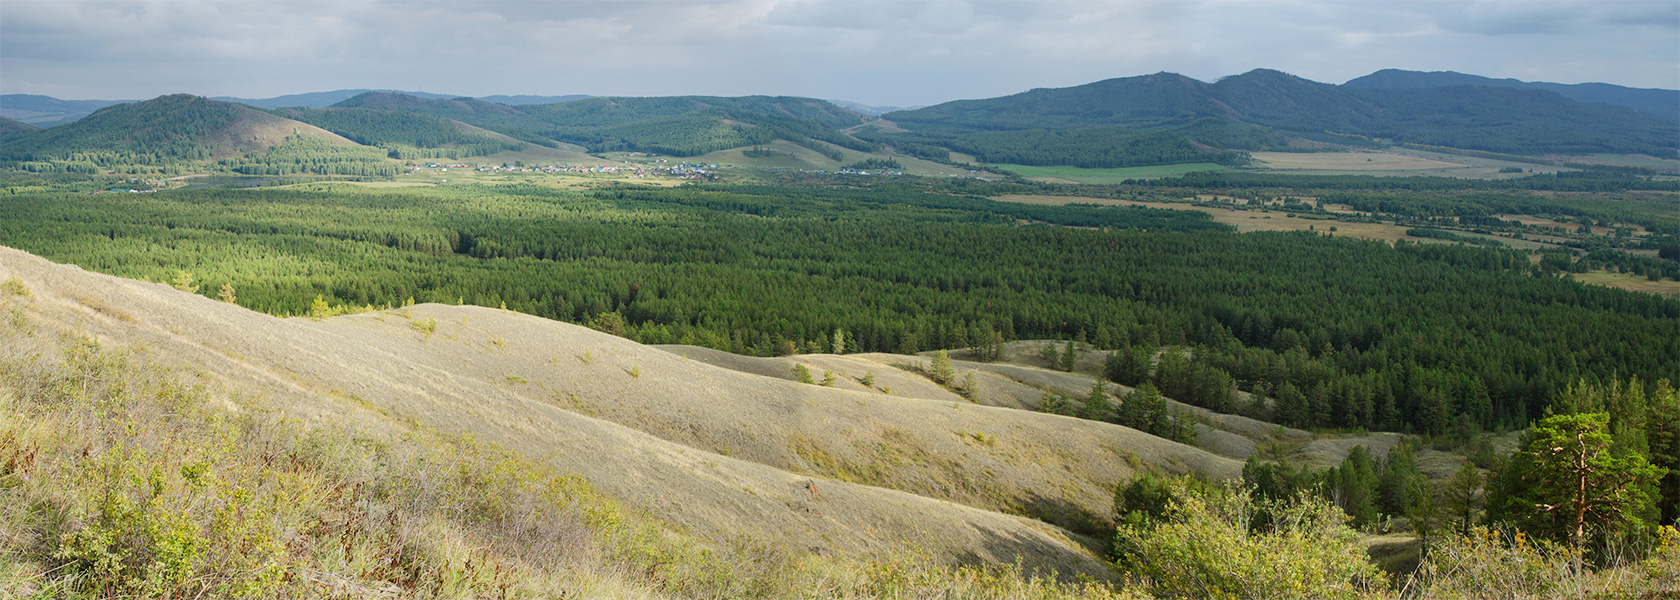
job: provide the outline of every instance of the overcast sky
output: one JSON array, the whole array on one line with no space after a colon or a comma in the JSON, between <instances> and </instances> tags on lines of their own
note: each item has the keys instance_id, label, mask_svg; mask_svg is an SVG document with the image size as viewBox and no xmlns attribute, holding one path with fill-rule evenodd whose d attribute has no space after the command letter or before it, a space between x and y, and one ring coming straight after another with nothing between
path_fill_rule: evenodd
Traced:
<instances>
[{"instance_id":1,"label":"overcast sky","mask_svg":"<svg viewBox=\"0 0 1680 600\"><path fill-rule=\"evenodd\" d=\"M798 95L900 106L1004 95L1038 87L1060 87L1167 70L1208 81L1258 68L1275 68L1317 81L1338 83L1384 68L1457 71L1489 76L1569 83L1598 81L1638 87L1680 88L1680 0L1516 1L1040 1L1036 2L797 0L599 2L222 1L84 2L69 0L0 0L0 93L35 93L70 99L132 99L178 92L255 98L347 88L385 88L478 96L500 94L680 95Z\"/></svg>"}]
</instances>

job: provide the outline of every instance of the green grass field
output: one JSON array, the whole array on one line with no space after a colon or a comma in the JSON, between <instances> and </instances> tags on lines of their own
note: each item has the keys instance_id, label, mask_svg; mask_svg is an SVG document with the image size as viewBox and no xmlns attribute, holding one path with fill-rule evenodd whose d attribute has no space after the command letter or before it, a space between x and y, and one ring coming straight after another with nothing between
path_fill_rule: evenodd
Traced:
<instances>
[{"instance_id":1,"label":"green grass field","mask_svg":"<svg viewBox=\"0 0 1680 600\"><path fill-rule=\"evenodd\" d=\"M1192 172L1224 170L1228 167L1208 162L1117 168L1085 168L1065 166L1035 166L1000 164L992 165L1028 178L1053 178L1091 184L1107 184L1120 183L1127 179L1170 177Z\"/></svg>"}]
</instances>

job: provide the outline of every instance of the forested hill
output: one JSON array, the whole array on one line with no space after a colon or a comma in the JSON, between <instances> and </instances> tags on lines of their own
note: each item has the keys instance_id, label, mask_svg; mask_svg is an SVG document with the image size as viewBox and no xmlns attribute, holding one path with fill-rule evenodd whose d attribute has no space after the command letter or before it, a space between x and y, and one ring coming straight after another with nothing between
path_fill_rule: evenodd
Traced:
<instances>
[{"instance_id":1,"label":"forested hill","mask_svg":"<svg viewBox=\"0 0 1680 600\"><path fill-rule=\"evenodd\" d=\"M583 145L595 151L641 150L680 155L691 155L784 139L824 151L818 141L856 149L870 149L874 146L839 131L863 123L863 116L825 101L809 98L756 96L738 97L679 96L675 97L596 97L558 103L511 106L467 98L436 100L391 93L371 92L345 100L333 107L413 112L456 120L534 143L552 145L555 140Z\"/></svg>"},{"instance_id":2,"label":"forested hill","mask_svg":"<svg viewBox=\"0 0 1680 600\"><path fill-rule=\"evenodd\" d=\"M10 136L14 134L19 134L26 133L38 130L39 128L33 125L5 117L0 117L0 136Z\"/></svg>"},{"instance_id":3,"label":"forested hill","mask_svg":"<svg viewBox=\"0 0 1680 600\"><path fill-rule=\"evenodd\" d=\"M1431 72L1385 69L1345 82L1342 87L1365 89L1404 89L1476 86L1542 90L1554 92L1578 102L1606 104L1625 107L1672 120L1680 120L1680 90L1635 88L1603 83L1564 84L1545 82L1527 82L1514 79L1498 79L1449 71Z\"/></svg>"},{"instance_id":4,"label":"forested hill","mask_svg":"<svg viewBox=\"0 0 1680 600\"><path fill-rule=\"evenodd\" d=\"M378 146L386 150L391 157L403 159L432 158L456 158L491 155L506 150L523 150L525 144L487 134L482 131L470 132L471 128L454 121L419 113L361 108L325 108L321 109L281 109L273 112L278 115L315 125L363 145Z\"/></svg>"},{"instance_id":5,"label":"forested hill","mask_svg":"<svg viewBox=\"0 0 1680 600\"><path fill-rule=\"evenodd\" d=\"M178 93L142 102L114 105L101 109L74 123L8 137L6 145L0 152L0 161L42 161L86 154L95 162L104 159L152 164L163 161L220 159L268 149L296 136L312 137L331 145L354 146L353 142L314 126L269 114L245 106Z\"/></svg>"},{"instance_id":6,"label":"forested hill","mask_svg":"<svg viewBox=\"0 0 1680 600\"><path fill-rule=\"evenodd\" d=\"M954 149L982 132L1106 128L1123 131L1146 129L1176 130L1207 118L1230 119L1310 138L1330 133L1478 150L1520 154L1612 152L1674 156L1680 144L1680 123L1620 106L1580 102L1548 90L1469 85L1447 87L1377 88L1323 84L1273 70L1259 69L1210 84L1170 73L1107 80L1069 88L1039 89L999 98L952 102L916 110L888 113L885 118L913 132L897 139L912 143L931 143ZM891 136L880 136L877 141L893 144Z\"/></svg>"}]
</instances>

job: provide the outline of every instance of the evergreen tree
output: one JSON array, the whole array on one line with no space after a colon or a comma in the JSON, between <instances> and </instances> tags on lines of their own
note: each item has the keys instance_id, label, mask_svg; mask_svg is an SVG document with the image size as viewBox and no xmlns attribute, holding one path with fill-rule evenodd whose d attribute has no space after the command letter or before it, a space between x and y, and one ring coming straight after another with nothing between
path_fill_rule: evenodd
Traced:
<instances>
[{"instance_id":1,"label":"evergreen tree","mask_svg":"<svg viewBox=\"0 0 1680 600\"><path fill-rule=\"evenodd\" d=\"M1114 409L1108 397L1106 384L1099 381L1093 387L1084 400L1080 416L1085 419L1107 421L1114 417Z\"/></svg>"},{"instance_id":2,"label":"evergreen tree","mask_svg":"<svg viewBox=\"0 0 1680 600\"><path fill-rule=\"evenodd\" d=\"M932 359L931 364L930 375L934 380L942 385L951 385L955 380L955 372L950 358L946 350L941 349L937 351Z\"/></svg>"},{"instance_id":3,"label":"evergreen tree","mask_svg":"<svg viewBox=\"0 0 1680 600\"><path fill-rule=\"evenodd\" d=\"M1576 571L1580 572L1589 525L1605 532L1636 530L1649 524L1645 517L1653 512L1655 498L1648 488L1666 473L1637 453L1618 455L1613 452L1614 441L1609 432L1610 415L1604 413L1554 415L1542 421L1531 431L1522 451L1534 468L1526 477L1533 484L1528 488L1529 497L1538 511L1529 521L1538 529L1567 540L1574 550Z\"/></svg>"},{"instance_id":4,"label":"evergreen tree","mask_svg":"<svg viewBox=\"0 0 1680 600\"><path fill-rule=\"evenodd\" d=\"M1442 494L1443 511L1449 525L1453 526L1459 535L1469 537L1475 522L1475 517L1482 499L1482 477L1478 468L1472 463L1467 463L1459 469L1447 483Z\"/></svg>"}]
</instances>

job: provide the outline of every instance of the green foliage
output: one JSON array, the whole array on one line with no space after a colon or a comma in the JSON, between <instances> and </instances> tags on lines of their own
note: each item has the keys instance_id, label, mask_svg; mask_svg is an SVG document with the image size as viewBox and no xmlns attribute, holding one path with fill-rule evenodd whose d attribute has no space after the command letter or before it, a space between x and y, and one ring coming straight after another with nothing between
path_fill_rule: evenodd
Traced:
<instances>
[{"instance_id":1,"label":"green foliage","mask_svg":"<svg viewBox=\"0 0 1680 600\"><path fill-rule=\"evenodd\" d=\"M1157 436L1186 444L1194 444L1197 436L1194 418L1187 412L1174 413L1167 408L1166 400L1151 383L1145 382L1132 391L1120 396L1118 406L1114 412L1113 422Z\"/></svg>"},{"instance_id":2,"label":"green foliage","mask_svg":"<svg viewBox=\"0 0 1680 600\"><path fill-rule=\"evenodd\" d=\"M332 311L330 306L323 296L317 295L311 303L309 315L312 320L321 321L331 316Z\"/></svg>"},{"instance_id":3,"label":"green foliage","mask_svg":"<svg viewBox=\"0 0 1680 600\"><path fill-rule=\"evenodd\" d=\"M1255 500L1246 490L1195 492L1182 482L1174 482L1170 494L1159 494L1157 486L1139 486L1135 500L1126 497L1127 503L1141 505L1134 514L1146 514L1162 496L1171 496L1165 517L1123 519L1116 534L1117 564L1128 575L1142 581L1153 595L1169 597L1221 598L1361 598L1386 587L1382 574L1367 560L1357 535L1343 524L1344 514L1332 504L1309 498L1296 502L1272 503ZM1268 524L1256 524L1256 516L1263 511L1271 515ZM1131 485L1119 495L1128 497Z\"/></svg>"},{"instance_id":4,"label":"green foliage","mask_svg":"<svg viewBox=\"0 0 1680 600\"><path fill-rule=\"evenodd\" d=\"M860 170L903 170L903 165L896 160L891 158L871 158L845 165L843 169Z\"/></svg>"},{"instance_id":5,"label":"green foliage","mask_svg":"<svg viewBox=\"0 0 1680 600\"><path fill-rule=\"evenodd\" d=\"M1578 557L1585 553L1588 534L1598 533L1613 535L1639 532L1649 527L1655 514L1654 483L1666 474L1663 469L1653 466L1640 453L1629 451L1616 452L1609 429L1610 415L1603 413L1555 415L1540 422L1525 438L1522 450L1512 464L1523 470L1523 480L1529 484L1520 494L1521 499L1539 509L1527 514L1522 523L1530 532L1553 539L1567 540Z\"/></svg>"},{"instance_id":6,"label":"green foliage","mask_svg":"<svg viewBox=\"0 0 1680 600\"><path fill-rule=\"evenodd\" d=\"M1104 371L1104 376L1111 381L1129 386L1136 386L1148 380L1151 374L1151 358L1152 352L1147 348L1139 346L1132 346L1112 351L1105 360Z\"/></svg>"},{"instance_id":7,"label":"green foliage","mask_svg":"<svg viewBox=\"0 0 1680 600\"><path fill-rule=\"evenodd\" d=\"M1232 412L1235 399L1235 382L1225 371L1200 359L1191 357L1182 352L1174 350L1162 352L1154 373L1153 380L1163 393L1179 401L1221 412ZM1134 363L1124 367L1135 370L1139 367ZM1135 373L1120 373L1129 377Z\"/></svg>"},{"instance_id":8,"label":"green foliage","mask_svg":"<svg viewBox=\"0 0 1680 600\"><path fill-rule=\"evenodd\" d=\"M952 385L955 381L955 372L950 358L946 350L942 349L934 353L929 370L929 375L934 381L943 385Z\"/></svg>"},{"instance_id":9,"label":"green foliage","mask_svg":"<svg viewBox=\"0 0 1680 600\"><path fill-rule=\"evenodd\" d=\"M1115 494L1115 522L1130 527L1147 528L1164 521L1171 515L1175 504L1181 501L1178 497L1184 493L1184 483L1170 480L1149 472L1145 473L1118 487Z\"/></svg>"},{"instance_id":10,"label":"green foliage","mask_svg":"<svg viewBox=\"0 0 1680 600\"><path fill-rule=\"evenodd\" d=\"M1072 405L1066 396L1049 391L1043 391L1035 409L1039 412L1069 416L1073 416L1073 410Z\"/></svg>"},{"instance_id":11,"label":"green foliage","mask_svg":"<svg viewBox=\"0 0 1680 600\"><path fill-rule=\"evenodd\" d=\"M1482 498L1482 476L1475 464L1465 463L1444 486L1442 497L1442 512L1448 523L1457 534L1467 538L1472 535Z\"/></svg>"},{"instance_id":12,"label":"green foliage","mask_svg":"<svg viewBox=\"0 0 1680 600\"><path fill-rule=\"evenodd\" d=\"M791 370L796 380L801 383L812 384L816 383L809 368L805 365L801 363L795 363Z\"/></svg>"},{"instance_id":13,"label":"green foliage","mask_svg":"<svg viewBox=\"0 0 1680 600\"><path fill-rule=\"evenodd\" d=\"M1329 469L1324 476L1325 495L1351 517L1351 525L1356 528L1364 527L1375 523L1378 518L1377 501L1377 461L1368 449L1361 445L1351 449L1346 459L1337 467Z\"/></svg>"},{"instance_id":14,"label":"green foliage","mask_svg":"<svg viewBox=\"0 0 1680 600\"><path fill-rule=\"evenodd\" d=\"M1111 421L1114 417L1114 406L1109 397L1106 384L1099 381L1093 387L1081 403L1080 417L1089 420Z\"/></svg>"}]
</instances>

